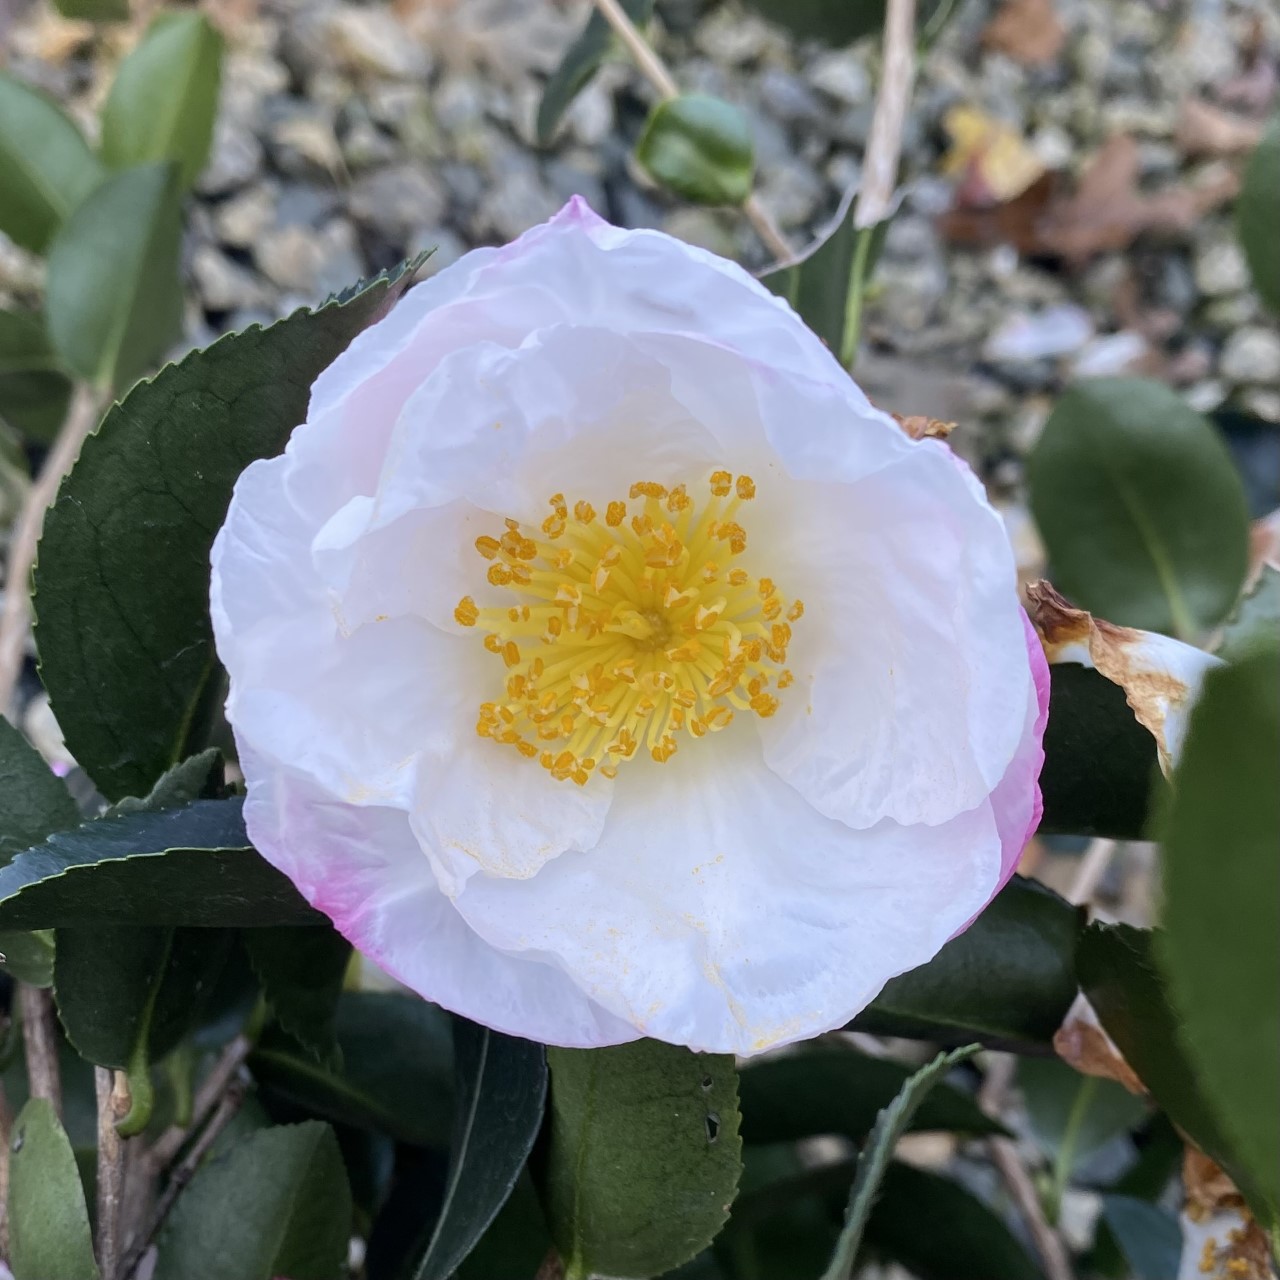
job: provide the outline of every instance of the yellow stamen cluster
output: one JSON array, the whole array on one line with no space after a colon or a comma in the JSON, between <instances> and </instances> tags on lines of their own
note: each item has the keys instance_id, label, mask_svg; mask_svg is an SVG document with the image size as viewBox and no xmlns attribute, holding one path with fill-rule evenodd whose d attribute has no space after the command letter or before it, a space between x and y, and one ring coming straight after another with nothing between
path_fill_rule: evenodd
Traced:
<instances>
[{"instance_id":1,"label":"yellow stamen cluster","mask_svg":"<svg viewBox=\"0 0 1280 1280\"><path fill-rule=\"evenodd\" d=\"M728 727L737 710L771 717L779 706L776 693L794 682L785 666L792 625L803 613L802 601L785 602L770 578L754 578L735 561L746 552L747 534L735 515L757 492L753 479L716 470L709 479L710 498L699 505L682 484L672 488L648 480L632 484L627 501L609 501L602 517L588 501L569 504L561 493L550 498L551 512L536 531L509 519L501 537L478 537L475 548L488 563L487 580L516 598L508 607L481 607L468 595L454 609L457 623L484 630L484 646L506 666L505 699L480 704L478 734L512 746L560 779L585 784L594 771L612 778L621 763L643 749L658 763L672 758L681 730L696 739Z\"/></svg>"}]
</instances>

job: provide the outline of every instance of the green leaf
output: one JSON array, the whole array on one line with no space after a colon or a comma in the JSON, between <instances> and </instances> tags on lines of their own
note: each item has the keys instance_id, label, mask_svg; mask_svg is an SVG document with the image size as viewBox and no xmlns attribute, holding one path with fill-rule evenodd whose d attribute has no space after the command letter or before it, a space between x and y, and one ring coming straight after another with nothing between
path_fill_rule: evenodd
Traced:
<instances>
[{"instance_id":1,"label":"green leaf","mask_svg":"<svg viewBox=\"0 0 1280 1280\"><path fill-rule=\"evenodd\" d=\"M480 1240L511 1194L542 1122L547 1086L547 1065L543 1046L506 1036L457 1017L453 1024L456 1081L454 1126L450 1158L450 1170L440 1214L424 1254L414 1274L417 1280L448 1280Z\"/></svg>"},{"instance_id":2,"label":"green leaf","mask_svg":"<svg viewBox=\"0 0 1280 1280\"><path fill-rule=\"evenodd\" d=\"M888 219L867 228L857 228L854 223L855 188L850 188L823 239L799 259L762 277L762 284L786 299L843 364L850 365L856 350L857 331L865 289L880 254L889 223Z\"/></svg>"},{"instance_id":3,"label":"green leaf","mask_svg":"<svg viewBox=\"0 0 1280 1280\"><path fill-rule=\"evenodd\" d=\"M1257 581L1241 599L1225 625L1216 651L1218 655L1228 662L1243 659L1257 649L1268 645L1275 646L1280 640L1280 571L1265 562Z\"/></svg>"},{"instance_id":4,"label":"green leaf","mask_svg":"<svg viewBox=\"0 0 1280 1280\"><path fill-rule=\"evenodd\" d=\"M918 1280L1041 1280L1042 1272L1000 1217L972 1194L948 1178L893 1161L886 1170L865 1229L866 1247L905 1266Z\"/></svg>"},{"instance_id":5,"label":"green leaf","mask_svg":"<svg viewBox=\"0 0 1280 1280\"><path fill-rule=\"evenodd\" d=\"M47 95L0 71L0 230L24 248L43 253L53 236L104 175L101 167L78 128Z\"/></svg>"},{"instance_id":6,"label":"green leaf","mask_svg":"<svg viewBox=\"0 0 1280 1280\"><path fill-rule=\"evenodd\" d=\"M974 1044L939 1056L911 1076L891 1103L880 1114L858 1159L843 1227L829 1265L821 1280L849 1280L871 1210L898 1140L907 1130L913 1115L927 1094L946 1072L978 1051L980 1046Z\"/></svg>"},{"instance_id":7,"label":"green leaf","mask_svg":"<svg viewBox=\"0 0 1280 1280\"><path fill-rule=\"evenodd\" d=\"M302 310L264 330L254 327L191 354L138 386L108 413L98 432L87 440L45 521L36 574L37 637L43 679L69 748L107 798L144 793L165 770L193 748L188 739L203 704L217 699L216 662L208 613L209 553L238 476L251 461L280 452L294 427L304 420L311 384L365 326L388 309L414 263L399 272L379 277L345 303L332 302L315 311Z\"/></svg>"},{"instance_id":8,"label":"green leaf","mask_svg":"<svg viewBox=\"0 0 1280 1280\"><path fill-rule=\"evenodd\" d=\"M1142 839L1147 830L1154 788L1161 787L1154 736L1136 720L1123 689L1097 671L1077 663L1064 662L1051 665L1050 714L1044 737L1045 762L1039 779L1045 807L1039 829L1040 833Z\"/></svg>"},{"instance_id":9,"label":"green leaf","mask_svg":"<svg viewBox=\"0 0 1280 1280\"><path fill-rule=\"evenodd\" d=\"M0 861L7 862L16 853L43 840L50 834L80 824L79 812L65 784L54 774L45 760L7 720L0 718Z\"/></svg>"},{"instance_id":10,"label":"green leaf","mask_svg":"<svg viewBox=\"0 0 1280 1280\"><path fill-rule=\"evenodd\" d=\"M97 1280L99 1273L94 1259L88 1212L74 1153L49 1101L34 1098L26 1103L13 1126L10 1150L8 1221L10 1245L9 1263L16 1280Z\"/></svg>"},{"instance_id":11,"label":"green leaf","mask_svg":"<svg viewBox=\"0 0 1280 1280\"><path fill-rule=\"evenodd\" d=\"M30 932L2 930L0 934L0 963L12 977L33 986L47 988L52 985L55 948L55 939L52 930L39 930Z\"/></svg>"},{"instance_id":12,"label":"green leaf","mask_svg":"<svg viewBox=\"0 0 1280 1280\"><path fill-rule=\"evenodd\" d=\"M102 817L28 849L0 870L0 928L42 928L114 924L227 927L314 923L319 919L284 875L270 866L249 846L241 815L241 799L197 801L179 809Z\"/></svg>"},{"instance_id":13,"label":"green leaf","mask_svg":"<svg viewBox=\"0 0 1280 1280\"><path fill-rule=\"evenodd\" d=\"M1050 1044L1076 994L1076 951L1083 914L1041 884L1015 876L965 932L948 942L932 961L889 982L878 997L851 1025L878 1034L953 1041L968 1039L1012 1047Z\"/></svg>"},{"instance_id":14,"label":"green leaf","mask_svg":"<svg viewBox=\"0 0 1280 1280\"><path fill-rule=\"evenodd\" d=\"M1149 1113L1146 1102L1115 1082L1080 1073L1058 1059L1023 1058L1019 1063L1017 1081L1035 1136L1051 1162L1051 1180L1047 1195L1050 1220L1056 1221L1064 1194L1077 1168L1113 1140L1135 1128Z\"/></svg>"},{"instance_id":15,"label":"green leaf","mask_svg":"<svg viewBox=\"0 0 1280 1280\"><path fill-rule=\"evenodd\" d=\"M697 203L716 205L739 205L750 195L754 174L754 147L748 123L740 110L723 100L705 94L689 94L661 102L653 108L636 148L637 159L654 179L684 198Z\"/></svg>"},{"instance_id":16,"label":"green leaf","mask_svg":"<svg viewBox=\"0 0 1280 1280\"><path fill-rule=\"evenodd\" d=\"M741 1135L745 1143L772 1143L829 1134L860 1141L873 1126L878 1112L890 1103L912 1072L900 1063L861 1054L841 1045L810 1044L787 1056L748 1062L740 1072ZM969 1095L944 1083L927 1098L913 1119L913 1128L978 1134L1003 1133L1003 1127L985 1115Z\"/></svg>"},{"instance_id":17,"label":"green leaf","mask_svg":"<svg viewBox=\"0 0 1280 1280\"><path fill-rule=\"evenodd\" d=\"M701 1054L648 1039L614 1047L588 1050L549 1048L551 1076L551 1123L544 1197L553 1238L566 1264L566 1280L581 1280L596 1272L621 1277L651 1277L682 1264L703 1249L723 1226L742 1170L736 1078L732 1056Z\"/></svg>"},{"instance_id":18,"label":"green leaf","mask_svg":"<svg viewBox=\"0 0 1280 1280\"><path fill-rule=\"evenodd\" d=\"M843 45L880 31L884 24L886 0L747 0L749 6L768 19L783 26L793 35L802 38L815 38L831 45Z\"/></svg>"},{"instance_id":19,"label":"green leaf","mask_svg":"<svg viewBox=\"0 0 1280 1280\"><path fill-rule=\"evenodd\" d=\"M63 17L70 19L98 22L126 21L129 16L129 0L54 0L54 6Z\"/></svg>"},{"instance_id":20,"label":"green leaf","mask_svg":"<svg viewBox=\"0 0 1280 1280\"><path fill-rule=\"evenodd\" d=\"M179 259L181 234L180 195L172 165L158 164L127 170L103 181L74 212L50 245L45 303L49 334L62 357L74 371L104 391L123 389L140 377L180 334L183 301Z\"/></svg>"},{"instance_id":21,"label":"green leaf","mask_svg":"<svg viewBox=\"0 0 1280 1280\"><path fill-rule=\"evenodd\" d=\"M196 928L172 929L101 925L58 930L54 983L59 1015L70 1041L83 1058L98 1065L129 1069L154 1062L166 1055L199 1020L207 998L228 955L235 934L228 930Z\"/></svg>"},{"instance_id":22,"label":"green leaf","mask_svg":"<svg viewBox=\"0 0 1280 1280\"><path fill-rule=\"evenodd\" d=\"M1280 312L1280 245L1275 231L1280 224L1280 115L1276 115L1249 159L1236 209L1237 229L1258 293L1273 310Z\"/></svg>"},{"instance_id":23,"label":"green leaf","mask_svg":"<svg viewBox=\"0 0 1280 1280\"><path fill-rule=\"evenodd\" d=\"M504 1206L457 1272L458 1280L510 1280L514 1277L533 1277L552 1246L543 1211L532 1179L526 1170L520 1177Z\"/></svg>"},{"instance_id":24,"label":"green leaf","mask_svg":"<svg viewBox=\"0 0 1280 1280\"><path fill-rule=\"evenodd\" d=\"M415 997L396 993L344 992L338 1003L336 1033L341 1053L340 1069L319 1064L300 1050L290 1036L264 1034L248 1063L261 1086L300 1107L338 1123L383 1132L403 1143L442 1147L448 1142L453 1118L452 1089L453 1058L449 1018L442 1010Z\"/></svg>"},{"instance_id":25,"label":"green leaf","mask_svg":"<svg viewBox=\"0 0 1280 1280\"><path fill-rule=\"evenodd\" d=\"M66 414L72 386L52 348L42 323L33 316L0 309L0 420L30 440L40 443L51 443Z\"/></svg>"},{"instance_id":26,"label":"green leaf","mask_svg":"<svg viewBox=\"0 0 1280 1280\"><path fill-rule=\"evenodd\" d=\"M1129 1268L1133 1280L1166 1280L1179 1274L1182 1250L1182 1238L1178 1222L1170 1213L1146 1201L1125 1195L1103 1194L1102 1199L1102 1221L1110 1231Z\"/></svg>"},{"instance_id":27,"label":"green leaf","mask_svg":"<svg viewBox=\"0 0 1280 1280\"><path fill-rule=\"evenodd\" d=\"M1164 384L1137 378L1100 378L1077 384L1060 399L1028 461L1031 508L1045 541L1057 586L1083 608L1115 623L1173 633L1187 641L1223 618L1237 598L1247 567L1248 516L1244 491L1228 451L1211 424Z\"/></svg>"},{"instance_id":28,"label":"green leaf","mask_svg":"<svg viewBox=\"0 0 1280 1280\"><path fill-rule=\"evenodd\" d=\"M560 64L547 83L540 103L536 121L537 144L544 147L550 144L561 120L577 96L587 85L614 49L615 39L611 27L600 12L593 10L583 29L566 52ZM620 0L621 6L633 23L641 27L647 23L653 12L654 0Z\"/></svg>"},{"instance_id":29,"label":"green leaf","mask_svg":"<svg viewBox=\"0 0 1280 1280\"><path fill-rule=\"evenodd\" d=\"M292 1280L336 1280L345 1273L352 1214L351 1194L338 1145L330 1126L310 1120L302 1124L260 1129L204 1165L178 1200L161 1235L155 1280L269 1280L284 1276Z\"/></svg>"},{"instance_id":30,"label":"green leaf","mask_svg":"<svg viewBox=\"0 0 1280 1280\"><path fill-rule=\"evenodd\" d=\"M198 799L227 799L223 761L218 748L208 748L180 762L161 776L145 797L127 796L109 808L104 816L114 816L142 812L156 812L185 806Z\"/></svg>"},{"instance_id":31,"label":"green leaf","mask_svg":"<svg viewBox=\"0 0 1280 1280\"><path fill-rule=\"evenodd\" d=\"M1176 1032L1176 1021L1151 955L1152 933L1129 926L1093 924L1083 932L1078 957L1080 985L1109 1035L1158 1104L1195 1144L1223 1166L1244 1192L1238 1164L1182 1050Z\"/></svg>"},{"instance_id":32,"label":"green leaf","mask_svg":"<svg viewBox=\"0 0 1280 1280\"><path fill-rule=\"evenodd\" d=\"M159 161L174 161L178 165L180 186L189 188L207 161L217 109L223 44L221 36L204 15L192 11L163 13L154 19L140 42L120 65L102 111L102 156L114 170Z\"/></svg>"},{"instance_id":33,"label":"green leaf","mask_svg":"<svg viewBox=\"0 0 1280 1280\"><path fill-rule=\"evenodd\" d=\"M336 1035L336 1009L351 952L351 945L329 924L302 929L291 927L247 930L243 938L251 962L262 983L262 990L280 1024L318 1063L333 1063L338 1050Z\"/></svg>"},{"instance_id":34,"label":"green leaf","mask_svg":"<svg viewBox=\"0 0 1280 1280\"><path fill-rule=\"evenodd\" d=\"M1280 794L1275 766L1280 759L1280 650L1260 649L1236 664L1210 672L1194 709L1169 808L1163 820L1164 931L1157 944L1172 1004L1180 1015L1180 1040L1224 1132L1273 1212L1280 1211L1280 966L1275 963L1280 928Z\"/></svg>"}]
</instances>

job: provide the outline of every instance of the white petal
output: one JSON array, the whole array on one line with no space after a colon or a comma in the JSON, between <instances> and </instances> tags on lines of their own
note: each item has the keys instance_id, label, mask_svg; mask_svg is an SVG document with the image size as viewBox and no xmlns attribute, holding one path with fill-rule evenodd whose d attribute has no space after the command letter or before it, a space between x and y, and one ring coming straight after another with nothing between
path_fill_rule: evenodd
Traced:
<instances>
[{"instance_id":1,"label":"white petal","mask_svg":"<svg viewBox=\"0 0 1280 1280\"><path fill-rule=\"evenodd\" d=\"M312 783L287 768L268 765L242 749L242 762L251 781L244 816L252 841L269 861L290 877L311 904L328 915L350 942L394 977L428 999L506 1033L577 1047L619 1043L636 1038L636 1030L591 1002L555 967L499 952L472 932L439 888L402 812L384 808L357 808L333 800Z\"/></svg>"},{"instance_id":2,"label":"white petal","mask_svg":"<svg viewBox=\"0 0 1280 1280\"><path fill-rule=\"evenodd\" d=\"M648 1035L708 1051L749 1054L842 1025L870 1001L888 978L924 962L987 901L1000 877L1000 840L988 805L935 828L904 828L887 821L861 832L822 817L759 762L750 733L730 731L681 752L665 766L637 762L620 772L613 807L597 848L558 857L528 881L472 877L455 903L472 926L496 947L558 964L593 999Z\"/></svg>"}]
</instances>

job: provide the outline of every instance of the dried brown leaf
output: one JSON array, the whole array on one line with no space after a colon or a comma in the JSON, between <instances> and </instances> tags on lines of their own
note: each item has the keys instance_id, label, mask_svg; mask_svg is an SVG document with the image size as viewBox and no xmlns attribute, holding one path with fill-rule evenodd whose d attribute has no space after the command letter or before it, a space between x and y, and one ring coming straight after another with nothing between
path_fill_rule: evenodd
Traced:
<instances>
[{"instance_id":1,"label":"dried brown leaf","mask_svg":"<svg viewBox=\"0 0 1280 1280\"><path fill-rule=\"evenodd\" d=\"M1053 63L1061 52L1065 39L1065 28L1055 9L1054 0L1006 0L1000 10L985 28L982 38L984 46L999 52L1024 65L1041 66Z\"/></svg>"},{"instance_id":2,"label":"dried brown leaf","mask_svg":"<svg viewBox=\"0 0 1280 1280\"><path fill-rule=\"evenodd\" d=\"M906 416L896 413L890 414L907 435L916 440L928 438L946 439L958 424L952 421L945 421L921 415L910 415Z\"/></svg>"},{"instance_id":3,"label":"dried brown leaf","mask_svg":"<svg viewBox=\"0 0 1280 1280\"><path fill-rule=\"evenodd\" d=\"M1186 98L1181 105L1175 130L1175 140L1180 150L1187 156L1227 157L1246 154L1256 146L1262 136L1263 126L1262 121L1227 111L1200 98Z\"/></svg>"},{"instance_id":4,"label":"dried brown leaf","mask_svg":"<svg viewBox=\"0 0 1280 1280\"><path fill-rule=\"evenodd\" d=\"M1134 1095L1146 1096L1147 1090L1102 1026L1092 1006L1084 995L1080 992L1066 1015L1062 1025L1053 1037L1054 1048L1060 1058L1081 1073L1119 1082Z\"/></svg>"}]
</instances>

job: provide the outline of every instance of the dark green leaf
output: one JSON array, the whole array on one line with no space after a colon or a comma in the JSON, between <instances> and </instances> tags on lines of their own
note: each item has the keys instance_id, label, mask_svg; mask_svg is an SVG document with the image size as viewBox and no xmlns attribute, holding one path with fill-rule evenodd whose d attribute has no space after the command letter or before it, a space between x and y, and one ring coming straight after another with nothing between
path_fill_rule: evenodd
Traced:
<instances>
[{"instance_id":1,"label":"dark green leaf","mask_svg":"<svg viewBox=\"0 0 1280 1280\"><path fill-rule=\"evenodd\" d=\"M49 97L0 71L0 230L24 247L42 253L59 228L99 181L103 171L77 127Z\"/></svg>"},{"instance_id":2,"label":"dark green leaf","mask_svg":"<svg viewBox=\"0 0 1280 1280\"><path fill-rule=\"evenodd\" d=\"M913 1115L927 1094L952 1066L972 1056L980 1047L975 1044L939 1056L910 1077L893 1101L881 1112L858 1158L854 1180L850 1191L844 1225L823 1280L849 1280L875 1200L898 1140L907 1130Z\"/></svg>"},{"instance_id":3,"label":"dark green leaf","mask_svg":"<svg viewBox=\"0 0 1280 1280\"><path fill-rule=\"evenodd\" d=\"M264 1035L249 1062L253 1073L262 1085L288 1101L335 1122L383 1132L405 1143L442 1146L448 1143L452 1120L452 1048L449 1018L443 1011L414 997L394 993L346 992L338 1002L336 1030L342 1060L340 1069L322 1066L300 1051L290 1037Z\"/></svg>"},{"instance_id":4,"label":"dark green leaf","mask_svg":"<svg viewBox=\"0 0 1280 1280\"><path fill-rule=\"evenodd\" d=\"M783 26L794 35L803 38L815 38L831 45L844 45L866 36L878 33L883 27L886 7L885 0L748 0L748 4L763 16Z\"/></svg>"},{"instance_id":5,"label":"dark green leaf","mask_svg":"<svg viewBox=\"0 0 1280 1280\"><path fill-rule=\"evenodd\" d=\"M887 1167L865 1230L866 1247L905 1266L918 1280L1041 1280L1041 1271L999 1216L969 1192L951 1180L895 1161Z\"/></svg>"},{"instance_id":6,"label":"dark green leaf","mask_svg":"<svg viewBox=\"0 0 1280 1280\"><path fill-rule=\"evenodd\" d=\"M255 327L221 339L136 387L87 441L46 520L36 573L37 638L43 679L71 751L108 798L142 793L187 750L190 727L214 683L215 659L208 613L209 553L238 476L252 460L280 452L293 428L304 419L311 384L363 328L391 305L404 274L382 275L349 301L298 312L265 330Z\"/></svg>"},{"instance_id":7,"label":"dark green leaf","mask_svg":"<svg viewBox=\"0 0 1280 1280\"><path fill-rule=\"evenodd\" d=\"M536 124L537 141L541 147L550 143L563 116L579 93L585 88L613 49L615 41L611 28L601 13L593 10L582 31L567 50L559 66L547 83L539 107ZM636 25L643 26L652 14L655 0L620 0L622 8Z\"/></svg>"},{"instance_id":8,"label":"dark green leaf","mask_svg":"<svg viewBox=\"0 0 1280 1280\"><path fill-rule=\"evenodd\" d=\"M54 5L62 16L71 19L99 22L125 21L129 16L129 0L54 0Z\"/></svg>"},{"instance_id":9,"label":"dark green leaf","mask_svg":"<svg viewBox=\"0 0 1280 1280\"><path fill-rule=\"evenodd\" d=\"M1137 378L1101 378L1078 383L1058 401L1028 462L1031 507L1046 544L1056 584L1083 608L1116 623L1169 632L1187 640L1223 618L1237 598L1247 565L1248 527L1245 495L1228 451L1212 425L1164 384Z\"/></svg>"},{"instance_id":10,"label":"dark green leaf","mask_svg":"<svg viewBox=\"0 0 1280 1280\"><path fill-rule=\"evenodd\" d=\"M862 294L877 261L889 224L888 219L862 230L854 226L855 188L850 188L823 239L802 258L761 278L763 284L788 301L804 321L846 365L855 353L849 347L856 344L849 320L860 314Z\"/></svg>"},{"instance_id":11,"label":"dark green leaf","mask_svg":"<svg viewBox=\"0 0 1280 1280\"><path fill-rule=\"evenodd\" d=\"M457 1273L460 1280L532 1280L552 1246L544 1215L532 1179L526 1171L518 1180L506 1203Z\"/></svg>"},{"instance_id":12,"label":"dark green leaf","mask_svg":"<svg viewBox=\"0 0 1280 1280\"><path fill-rule=\"evenodd\" d=\"M106 817L141 812L156 812L185 806L199 799L227 799L223 763L220 752L215 748L209 748L180 762L161 776L145 797L125 797L107 810Z\"/></svg>"},{"instance_id":13,"label":"dark green leaf","mask_svg":"<svg viewBox=\"0 0 1280 1280\"><path fill-rule=\"evenodd\" d=\"M16 853L42 841L51 833L78 825L81 817L64 783L54 774L45 760L7 720L0 718L0 861L7 861Z\"/></svg>"},{"instance_id":14,"label":"dark green leaf","mask_svg":"<svg viewBox=\"0 0 1280 1280\"><path fill-rule=\"evenodd\" d=\"M66 414L71 386L51 346L43 325L36 317L0 309L0 420L31 441L48 444L56 434Z\"/></svg>"},{"instance_id":15,"label":"dark green leaf","mask_svg":"<svg viewBox=\"0 0 1280 1280\"><path fill-rule=\"evenodd\" d=\"M1064 661L1051 666L1050 713L1044 739L1045 760L1040 779L1044 803L1040 833L1141 839L1147 831L1153 787L1159 786L1154 736L1135 719L1123 689L1094 669Z\"/></svg>"},{"instance_id":16,"label":"dark green leaf","mask_svg":"<svg viewBox=\"0 0 1280 1280\"><path fill-rule=\"evenodd\" d=\"M248 930L243 938L252 964L262 983L263 992L280 1024L317 1062L333 1064L337 1052L336 1009L351 952L350 943L328 924L302 929L290 927Z\"/></svg>"},{"instance_id":17,"label":"dark green leaf","mask_svg":"<svg viewBox=\"0 0 1280 1280\"><path fill-rule=\"evenodd\" d=\"M55 982L58 1012L69 1039L81 1055L95 1064L123 1069L142 1067L165 1056L197 1022L227 955L234 935L226 930L141 928L123 925L100 925L58 930Z\"/></svg>"},{"instance_id":18,"label":"dark green leaf","mask_svg":"<svg viewBox=\"0 0 1280 1280\"><path fill-rule=\"evenodd\" d=\"M1178 1221L1169 1212L1143 1200L1123 1195L1105 1194L1102 1198L1102 1220L1111 1232L1130 1269L1133 1280L1166 1280L1179 1274L1182 1249L1182 1239Z\"/></svg>"},{"instance_id":19,"label":"dark green leaf","mask_svg":"<svg viewBox=\"0 0 1280 1280\"><path fill-rule=\"evenodd\" d=\"M34 1098L24 1105L14 1124L11 1138L8 1200L9 1262L15 1280L97 1280L99 1273L94 1259L88 1212L73 1151L49 1101Z\"/></svg>"},{"instance_id":20,"label":"dark green leaf","mask_svg":"<svg viewBox=\"0 0 1280 1280\"><path fill-rule=\"evenodd\" d=\"M155 1280L331 1280L345 1274L352 1213L350 1192L338 1145L329 1126L313 1121L259 1130L205 1164L177 1202L160 1237Z\"/></svg>"},{"instance_id":21,"label":"dark green leaf","mask_svg":"<svg viewBox=\"0 0 1280 1280\"><path fill-rule=\"evenodd\" d=\"M1191 716L1189 732L1175 778L1172 801L1163 820L1164 931L1157 946L1172 1003L1180 1015L1179 1036L1214 1113L1257 1188L1275 1213L1280 1211L1280 966L1275 961L1280 928L1280 799L1276 766L1280 759L1280 648L1260 649L1237 664L1210 672Z\"/></svg>"},{"instance_id":22,"label":"dark green leaf","mask_svg":"<svg viewBox=\"0 0 1280 1280\"><path fill-rule=\"evenodd\" d=\"M948 942L930 963L892 980L852 1025L872 1033L949 1041L972 1039L1009 1045L1050 1044L1076 994L1075 959L1082 921L1081 912L1038 883L1015 876L966 932Z\"/></svg>"},{"instance_id":23,"label":"dark green leaf","mask_svg":"<svg viewBox=\"0 0 1280 1280\"><path fill-rule=\"evenodd\" d=\"M1093 924L1082 935L1078 958L1080 984L1108 1034L1159 1105L1198 1146L1225 1167L1240 1186L1239 1167L1183 1053L1176 1034L1176 1022L1151 955L1151 933L1125 925Z\"/></svg>"},{"instance_id":24,"label":"dark green leaf","mask_svg":"<svg viewBox=\"0 0 1280 1280\"><path fill-rule=\"evenodd\" d=\"M622 1277L650 1277L682 1264L706 1246L724 1224L742 1170L736 1074L731 1056L702 1054L648 1039L619 1046L592 1050L548 1049L551 1078L551 1125L544 1197L552 1234L566 1265L566 1280L582 1280L596 1272Z\"/></svg>"},{"instance_id":25,"label":"dark green leaf","mask_svg":"<svg viewBox=\"0 0 1280 1280\"><path fill-rule=\"evenodd\" d=\"M636 149L637 159L654 179L685 199L702 204L739 205L750 195L755 165L753 140L743 112L723 100L705 94L688 94L659 103L651 112Z\"/></svg>"},{"instance_id":26,"label":"dark green leaf","mask_svg":"<svg viewBox=\"0 0 1280 1280\"><path fill-rule=\"evenodd\" d=\"M48 930L26 932L5 930L0 932L0 964L15 978L30 985L46 988L52 985L55 948L54 933Z\"/></svg>"},{"instance_id":27,"label":"dark green leaf","mask_svg":"<svg viewBox=\"0 0 1280 1280\"><path fill-rule=\"evenodd\" d=\"M541 1125L547 1086L547 1065L543 1046L506 1036L457 1017L452 1025L455 1055L455 1121L451 1145L450 1170L439 1218L415 1275L417 1280L448 1280L488 1229L511 1193Z\"/></svg>"},{"instance_id":28,"label":"dark green leaf","mask_svg":"<svg viewBox=\"0 0 1280 1280\"><path fill-rule=\"evenodd\" d=\"M1063 1162L1067 1175L1118 1136L1132 1131L1149 1112L1148 1104L1116 1082L1081 1074L1057 1058L1023 1058L1018 1065L1017 1081L1035 1136L1049 1159Z\"/></svg>"},{"instance_id":29,"label":"dark green leaf","mask_svg":"<svg viewBox=\"0 0 1280 1280\"><path fill-rule=\"evenodd\" d=\"M9 865L0 869L0 928L41 928L114 924L239 927L314 923L319 919L284 876L264 861L247 843L239 799L197 801L185 807L154 813L135 813L99 818L18 854Z\"/></svg>"},{"instance_id":30,"label":"dark green leaf","mask_svg":"<svg viewBox=\"0 0 1280 1280\"><path fill-rule=\"evenodd\" d=\"M1216 651L1218 655L1228 661L1242 660L1256 649L1268 645L1275 646L1280 640L1280 571L1268 564L1264 564L1257 581L1240 601L1223 629L1221 640Z\"/></svg>"},{"instance_id":31,"label":"dark green leaf","mask_svg":"<svg viewBox=\"0 0 1280 1280\"><path fill-rule=\"evenodd\" d=\"M1248 162L1236 211L1239 236L1251 269L1255 287L1262 298L1274 310L1280 313L1280 243L1275 232L1280 224L1280 114L1273 119Z\"/></svg>"},{"instance_id":32,"label":"dark green leaf","mask_svg":"<svg viewBox=\"0 0 1280 1280\"><path fill-rule=\"evenodd\" d=\"M78 206L50 244L46 290L46 316L51 339L64 360L77 373L103 390L122 390L144 373L177 337L181 328L182 288L179 266L181 229L180 194L171 164L158 164L127 170L107 179Z\"/></svg>"},{"instance_id":33,"label":"dark green leaf","mask_svg":"<svg viewBox=\"0 0 1280 1280\"><path fill-rule=\"evenodd\" d=\"M217 106L223 43L220 35L203 14L190 11L162 13L152 22L142 40L121 63L102 111L102 156L115 170L168 159L178 164L180 185L189 188L205 164L211 143Z\"/></svg>"},{"instance_id":34,"label":"dark green leaf","mask_svg":"<svg viewBox=\"0 0 1280 1280\"><path fill-rule=\"evenodd\" d=\"M844 1046L814 1044L786 1056L750 1062L741 1070L739 1083L742 1139L748 1143L790 1141L823 1134L840 1135L859 1142L870 1130L879 1111L889 1104L910 1076L912 1071L899 1063L860 1054ZM968 1095L944 1083L925 1099L912 1121L912 1128L982 1134L1003 1132L1002 1126L988 1118Z\"/></svg>"}]
</instances>

